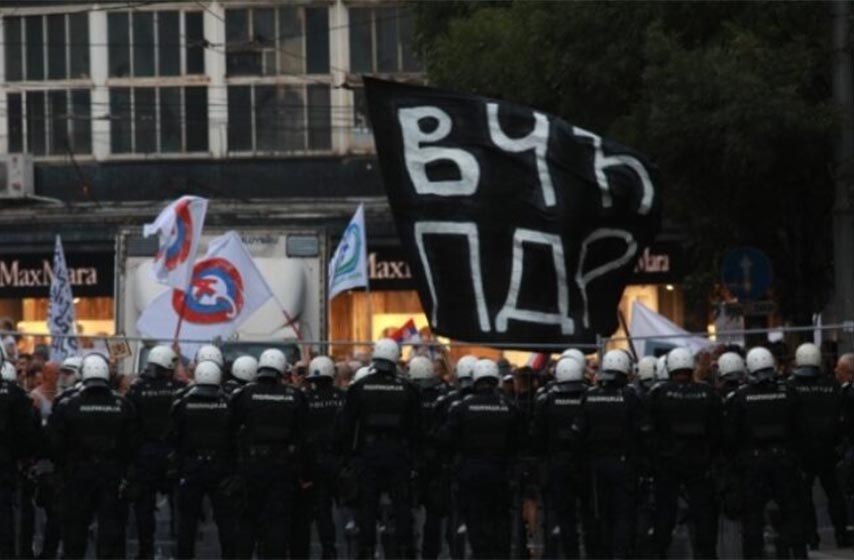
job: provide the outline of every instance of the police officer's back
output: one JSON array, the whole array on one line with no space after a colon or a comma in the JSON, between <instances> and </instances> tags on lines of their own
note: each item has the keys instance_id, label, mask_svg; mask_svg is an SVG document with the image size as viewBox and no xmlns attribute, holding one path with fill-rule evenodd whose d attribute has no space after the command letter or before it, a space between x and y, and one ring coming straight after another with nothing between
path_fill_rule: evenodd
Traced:
<instances>
[{"instance_id":1,"label":"police officer's back","mask_svg":"<svg viewBox=\"0 0 854 560\"><path fill-rule=\"evenodd\" d=\"M392 501L395 515L395 535L400 556L414 557L414 547L409 482L414 466L415 452L421 437L419 396L413 385L397 374L396 363L400 356L397 344L392 339L381 339L374 345L373 360L373 373L351 386L347 393L341 416L341 446L353 453L355 466L360 472L359 557L373 558L375 539L375 530L380 494L387 491Z\"/></svg>"},{"instance_id":2,"label":"police officer's back","mask_svg":"<svg viewBox=\"0 0 854 560\"><path fill-rule=\"evenodd\" d=\"M743 359L738 353L732 352L725 352L718 358L718 374L719 376L717 388L718 395L723 399L727 398L729 394L736 390L743 384L746 373L746 367Z\"/></svg>"},{"instance_id":3,"label":"police officer's back","mask_svg":"<svg viewBox=\"0 0 854 560\"><path fill-rule=\"evenodd\" d=\"M802 516L803 501L801 480L798 472L796 448L799 441L799 408L797 394L778 378L774 357L766 348L756 347L748 352L746 362L750 381L728 396L724 407L725 447L742 472L744 511L742 525L742 544L744 558L761 558L763 551L764 510L767 502L773 500L779 505L782 521L783 538L788 542L794 557L806 558L806 550Z\"/></svg>"},{"instance_id":4,"label":"police officer's back","mask_svg":"<svg viewBox=\"0 0 854 560\"><path fill-rule=\"evenodd\" d=\"M235 359L231 367L231 376L223 385L223 389L227 395L232 395L234 392L248 383L255 380L258 368L258 363L257 359L249 355L244 355Z\"/></svg>"},{"instance_id":5,"label":"police officer's back","mask_svg":"<svg viewBox=\"0 0 854 560\"><path fill-rule=\"evenodd\" d=\"M109 387L109 366L105 357L97 354L85 356L82 365L83 388L54 409L49 427L53 455L59 467L65 470L67 485L65 494L64 553L66 558L82 558L86 550L90 524L96 515L98 521L97 554L98 558L116 558L125 556L125 524L127 516L126 504L119 499L120 487L131 459L137 435L133 405Z\"/></svg>"}]
</instances>

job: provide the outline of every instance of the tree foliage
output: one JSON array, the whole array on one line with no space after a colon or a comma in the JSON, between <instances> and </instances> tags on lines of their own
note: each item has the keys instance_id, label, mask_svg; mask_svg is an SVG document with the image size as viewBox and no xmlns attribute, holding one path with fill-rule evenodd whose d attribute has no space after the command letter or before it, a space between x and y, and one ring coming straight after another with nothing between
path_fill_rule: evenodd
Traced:
<instances>
[{"instance_id":1,"label":"tree foliage","mask_svg":"<svg viewBox=\"0 0 854 560\"><path fill-rule=\"evenodd\" d=\"M832 279L830 218L833 198L832 145L838 121L830 90L830 20L825 3L706 2L502 2L425 2L417 8L417 38L432 84L515 101L538 107L647 153L662 170L661 192L667 221L689 233L698 264L686 282L695 325L705 325L709 294L717 280L721 257L726 249L742 245L758 246L770 255L775 271L774 293L785 320L803 323L827 301Z\"/></svg>"}]
</instances>

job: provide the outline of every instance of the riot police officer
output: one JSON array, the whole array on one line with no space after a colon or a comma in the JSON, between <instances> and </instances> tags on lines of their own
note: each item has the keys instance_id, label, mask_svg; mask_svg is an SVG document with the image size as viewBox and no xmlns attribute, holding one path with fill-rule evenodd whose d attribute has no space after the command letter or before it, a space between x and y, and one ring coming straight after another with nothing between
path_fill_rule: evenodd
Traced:
<instances>
[{"instance_id":1,"label":"riot police officer","mask_svg":"<svg viewBox=\"0 0 854 560\"><path fill-rule=\"evenodd\" d=\"M176 392L187 384L174 378L174 371L178 363L178 356L172 348L166 345L157 345L150 350L145 370L128 390L127 397L134 407L140 421L141 441L134 460L132 478L134 489L134 507L139 545L138 558L153 558L154 553L155 515L157 492L168 494L172 489L172 481L169 477L171 448L167 441L170 426L169 415Z\"/></svg>"},{"instance_id":2,"label":"riot police officer","mask_svg":"<svg viewBox=\"0 0 854 560\"><path fill-rule=\"evenodd\" d=\"M596 520L594 555L607 558L627 558L632 545L633 527L636 516L636 486L639 455L642 448L642 440L649 430L642 402L634 389L627 386L627 378L632 366L627 352L620 350L611 350L603 357L597 379L597 385L588 390L581 408L574 420L573 429L589 458L589 484L593 493L594 513Z\"/></svg>"},{"instance_id":3,"label":"riot police officer","mask_svg":"<svg viewBox=\"0 0 854 560\"><path fill-rule=\"evenodd\" d=\"M401 354L397 343L390 339L381 339L374 344L372 364L374 372L350 387L347 393L340 420L342 449L352 449L359 480L360 509L358 517L359 558L373 558L376 536L376 525L380 496L383 491L389 494L394 512L397 553L403 557L414 557L413 526L410 493L410 481L414 466L414 454L421 437L419 396L413 385L397 374L397 362ZM386 556L394 556L387 551Z\"/></svg>"},{"instance_id":4,"label":"riot police officer","mask_svg":"<svg viewBox=\"0 0 854 560\"><path fill-rule=\"evenodd\" d=\"M219 367L220 371L224 370L225 362L221 351L217 346L210 344L204 344L196 352L194 360L194 364L197 365L205 361L210 361L214 363Z\"/></svg>"},{"instance_id":5,"label":"riot police officer","mask_svg":"<svg viewBox=\"0 0 854 560\"><path fill-rule=\"evenodd\" d=\"M311 475L311 484L299 490L300 514L294 517L294 533L291 546L291 557L308 558L310 550L311 523L315 522L321 546L322 559L337 558L335 525L333 517L333 503L340 461L334 447L335 427L338 414L344 402L344 391L334 385L335 365L328 356L317 356L309 362L304 393L307 401L307 415L305 429L306 454Z\"/></svg>"},{"instance_id":6,"label":"riot police officer","mask_svg":"<svg viewBox=\"0 0 854 560\"><path fill-rule=\"evenodd\" d=\"M814 343L803 343L796 349L795 368L788 385L798 394L801 407L801 435L803 440L800 446L800 466L804 476L804 493L808 506L805 511L806 533L808 541L816 547L818 543L816 512L812 502L812 490L816 477L820 481L827 497L828 514L835 529L837 547L850 546L847 534L847 511L835 470L839 458L836 450L842 439L843 399L839 385L821 370L821 352Z\"/></svg>"},{"instance_id":7,"label":"riot police officer","mask_svg":"<svg viewBox=\"0 0 854 560\"><path fill-rule=\"evenodd\" d=\"M694 556L698 558L716 558L718 514L714 482L708 467L716 457L720 446L722 413L720 400L711 386L693 381L694 359L690 349L680 347L670 351L667 357L667 369L671 378L650 395L648 405L654 443L655 495L656 507L654 533L659 557L666 559L676 521L680 489L684 489L694 530Z\"/></svg>"},{"instance_id":8,"label":"riot police officer","mask_svg":"<svg viewBox=\"0 0 854 560\"><path fill-rule=\"evenodd\" d=\"M233 392L231 400L238 453L238 474L245 488L243 506L238 523L237 558L251 558L255 551L259 558L280 558L285 557L290 537L290 517L293 513L295 487L305 470L301 461L306 411L305 397L300 390L280 382L288 364L284 354L277 349L267 349L260 356L256 380Z\"/></svg>"},{"instance_id":9,"label":"riot police officer","mask_svg":"<svg viewBox=\"0 0 854 560\"><path fill-rule=\"evenodd\" d=\"M572 426L575 417L580 409L586 388L584 381L584 366L574 357L562 357L555 366L555 384L537 399L531 431L536 455L545 461L546 477L543 490L545 517L544 558L579 558L579 545L576 509L580 509L586 537L590 534L591 528L589 493L582 482L585 465L585 458L573 435ZM563 556L558 555L558 542L563 546ZM588 541L587 550L591 547Z\"/></svg>"},{"instance_id":10,"label":"riot police officer","mask_svg":"<svg viewBox=\"0 0 854 560\"><path fill-rule=\"evenodd\" d=\"M67 487L65 491L63 544L65 558L83 558L86 551L90 524L97 516L98 528L96 552L98 558L120 558L125 556L125 525L127 518L127 506L120 498L120 490L130 462L137 437L133 405L109 387L110 374L108 360L100 354L90 354L84 358L81 367L82 389L55 408L50 420L49 429L52 451L58 466L64 470Z\"/></svg>"},{"instance_id":11,"label":"riot police officer","mask_svg":"<svg viewBox=\"0 0 854 560\"><path fill-rule=\"evenodd\" d=\"M442 431L442 439L450 447L456 458L454 467L458 489L459 506L467 531L474 558L510 558L511 518L510 514L511 490L509 484L510 470L525 437L524 425L514 404L498 388L499 378L498 367L494 361L485 359L477 362L474 368L472 393L453 404L449 412L447 422Z\"/></svg>"},{"instance_id":12,"label":"riot police officer","mask_svg":"<svg viewBox=\"0 0 854 560\"><path fill-rule=\"evenodd\" d=\"M641 397L645 398L657 380L656 375L657 359L652 356L644 356L638 361L637 368L637 380L636 387Z\"/></svg>"},{"instance_id":13,"label":"riot police officer","mask_svg":"<svg viewBox=\"0 0 854 560\"><path fill-rule=\"evenodd\" d=\"M798 441L799 408L796 393L778 379L774 357L765 347L755 347L748 352L746 362L750 381L728 396L725 406L725 449L734 453L730 460L737 462L742 472L744 509L742 523L742 544L744 558L762 558L764 545L763 534L765 505L772 500L778 504L783 524L783 534L794 558L807 558L802 518L803 498L802 485L797 466L795 448Z\"/></svg>"},{"instance_id":14,"label":"riot police officer","mask_svg":"<svg viewBox=\"0 0 854 560\"><path fill-rule=\"evenodd\" d=\"M258 362L253 356L245 355L235 359L231 367L231 378L223 384L223 389L227 395L231 395L238 389L242 387L249 382L254 381L257 374L258 366Z\"/></svg>"},{"instance_id":15,"label":"riot police officer","mask_svg":"<svg viewBox=\"0 0 854 560\"><path fill-rule=\"evenodd\" d=\"M717 388L719 396L724 399L732 392L736 390L744 381L746 371L744 360L738 353L732 352L725 352L718 358L718 364L719 378Z\"/></svg>"},{"instance_id":16,"label":"riot police officer","mask_svg":"<svg viewBox=\"0 0 854 560\"><path fill-rule=\"evenodd\" d=\"M233 505L223 492L223 485L234 469L234 443L229 431L232 419L227 396L220 387L221 371L219 364L212 361L196 362L194 373L195 383L174 403L171 412L172 430L170 438L176 451L178 524L177 529L177 558L193 558L198 521L202 515L202 499L207 495L211 502L219 536L221 557L227 559L235 558L235 513Z\"/></svg>"},{"instance_id":17,"label":"riot police officer","mask_svg":"<svg viewBox=\"0 0 854 560\"><path fill-rule=\"evenodd\" d=\"M422 405L422 424L424 439L418 454L418 503L424 507L425 518L422 533L421 558L426 559L436 559L441 549L441 534L442 520L448 514L448 500L442 478L442 466L437 444L438 430L436 408L437 402L448 390L443 381L435 375L433 363L427 358L422 356L415 356L410 360L408 370L409 379L415 384L419 391Z\"/></svg>"}]
</instances>

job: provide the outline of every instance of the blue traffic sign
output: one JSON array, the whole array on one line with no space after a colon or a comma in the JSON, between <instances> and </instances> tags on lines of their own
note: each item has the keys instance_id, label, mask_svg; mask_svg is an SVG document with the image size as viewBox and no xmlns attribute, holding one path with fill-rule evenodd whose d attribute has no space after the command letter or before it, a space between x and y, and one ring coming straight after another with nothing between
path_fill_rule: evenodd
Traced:
<instances>
[{"instance_id":1,"label":"blue traffic sign","mask_svg":"<svg viewBox=\"0 0 854 560\"><path fill-rule=\"evenodd\" d=\"M722 280L730 294L740 301L754 301L765 296L771 284L773 279L771 262L765 253L753 247L743 247L729 250L724 257L722 267Z\"/></svg>"}]
</instances>

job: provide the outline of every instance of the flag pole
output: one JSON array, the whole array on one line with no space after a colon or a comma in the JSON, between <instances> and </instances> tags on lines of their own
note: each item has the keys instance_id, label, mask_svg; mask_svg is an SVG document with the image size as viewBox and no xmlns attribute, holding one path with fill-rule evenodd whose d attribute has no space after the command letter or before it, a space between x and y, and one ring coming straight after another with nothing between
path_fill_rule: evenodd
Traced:
<instances>
[{"instance_id":1,"label":"flag pole","mask_svg":"<svg viewBox=\"0 0 854 560\"><path fill-rule=\"evenodd\" d=\"M367 311L368 317L368 334L367 339L370 340L373 338L373 310L371 292L370 287L370 283L369 279L366 285Z\"/></svg>"}]
</instances>

